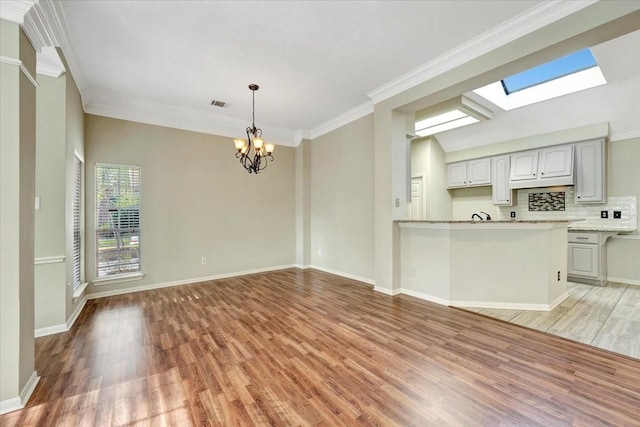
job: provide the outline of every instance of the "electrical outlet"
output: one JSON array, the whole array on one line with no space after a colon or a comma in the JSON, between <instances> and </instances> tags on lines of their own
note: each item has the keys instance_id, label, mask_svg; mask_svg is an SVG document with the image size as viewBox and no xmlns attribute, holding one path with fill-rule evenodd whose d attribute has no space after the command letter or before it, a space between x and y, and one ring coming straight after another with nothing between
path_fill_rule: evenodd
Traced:
<instances>
[{"instance_id":1,"label":"electrical outlet","mask_svg":"<svg viewBox=\"0 0 640 427\"><path fill-rule=\"evenodd\" d=\"M395 206L396 208L400 207L400 200L401 199L397 198L395 200Z\"/></svg>"},{"instance_id":2,"label":"electrical outlet","mask_svg":"<svg viewBox=\"0 0 640 427\"><path fill-rule=\"evenodd\" d=\"M621 211L613 211L613 215L614 219L621 219Z\"/></svg>"},{"instance_id":3,"label":"electrical outlet","mask_svg":"<svg viewBox=\"0 0 640 427\"><path fill-rule=\"evenodd\" d=\"M206 265L207 263L207 257L202 257L201 259L201 263L202 265Z\"/></svg>"},{"instance_id":4,"label":"electrical outlet","mask_svg":"<svg viewBox=\"0 0 640 427\"><path fill-rule=\"evenodd\" d=\"M515 211L511 211L510 213L510 217L512 218L516 218L516 213Z\"/></svg>"},{"instance_id":5,"label":"electrical outlet","mask_svg":"<svg viewBox=\"0 0 640 427\"><path fill-rule=\"evenodd\" d=\"M604 210L602 211L601 212L601 218L608 218L608 211Z\"/></svg>"},{"instance_id":6,"label":"electrical outlet","mask_svg":"<svg viewBox=\"0 0 640 427\"><path fill-rule=\"evenodd\" d=\"M416 271L414 266L411 266L410 269L410 276L411 278L415 278L416 274Z\"/></svg>"},{"instance_id":7,"label":"electrical outlet","mask_svg":"<svg viewBox=\"0 0 640 427\"><path fill-rule=\"evenodd\" d=\"M561 273L559 270L557 273L557 281L560 281L561 279Z\"/></svg>"},{"instance_id":8,"label":"electrical outlet","mask_svg":"<svg viewBox=\"0 0 640 427\"><path fill-rule=\"evenodd\" d=\"M322 256L322 249L318 249L318 256Z\"/></svg>"}]
</instances>

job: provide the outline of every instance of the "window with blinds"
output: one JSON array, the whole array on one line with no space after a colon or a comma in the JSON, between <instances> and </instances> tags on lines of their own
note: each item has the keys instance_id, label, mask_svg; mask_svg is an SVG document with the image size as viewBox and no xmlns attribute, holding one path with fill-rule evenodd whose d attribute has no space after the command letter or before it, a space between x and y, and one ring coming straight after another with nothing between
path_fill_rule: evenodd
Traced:
<instances>
[{"instance_id":1,"label":"window with blinds","mask_svg":"<svg viewBox=\"0 0 640 427\"><path fill-rule=\"evenodd\" d=\"M96 164L96 211L97 277L101 278L124 274L140 272L140 202L141 190L140 167L134 166Z\"/></svg>"},{"instance_id":2,"label":"window with blinds","mask_svg":"<svg viewBox=\"0 0 640 427\"><path fill-rule=\"evenodd\" d=\"M73 220L73 241L72 258L73 280L73 289L75 290L82 282L82 255L83 251L82 208L82 172L83 162L76 154L74 156L72 210Z\"/></svg>"}]
</instances>

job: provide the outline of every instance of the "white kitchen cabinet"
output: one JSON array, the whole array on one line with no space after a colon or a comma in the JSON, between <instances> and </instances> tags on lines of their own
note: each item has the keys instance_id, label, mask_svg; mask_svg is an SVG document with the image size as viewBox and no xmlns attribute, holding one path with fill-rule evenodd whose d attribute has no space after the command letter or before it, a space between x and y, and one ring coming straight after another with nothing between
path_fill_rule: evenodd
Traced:
<instances>
[{"instance_id":1,"label":"white kitchen cabinet","mask_svg":"<svg viewBox=\"0 0 640 427\"><path fill-rule=\"evenodd\" d=\"M466 162L460 162L456 163L448 164L448 188L464 187L467 186L467 166Z\"/></svg>"},{"instance_id":2,"label":"white kitchen cabinet","mask_svg":"<svg viewBox=\"0 0 640 427\"><path fill-rule=\"evenodd\" d=\"M574 185L574 148L573 144L564 145L544 148L537 150L526 151L511 154L510 188L524 188L543 187L561 185Z\"/></svg>"},{"instance_id":3,"label":"white kitchen cabinet","mask_svg":"<svg viewBox=\"0 0 640 427\"><path fill-rule=\"evenodd\" d=\"M565 145L546 148L540 150L539 165L538 164L539 179L548 179L558 177L572 176L573 172L573 145Z\"/></svg>"},{"instance_id":4,"label":"white kitchen cabinet","mask_svg":"<svg viewBox=\"0 0 640 427\"><path fill-rule=\"evenodd\" d=\"M469 186L491 185L491 160L492 159L488 158L481 159L471 160L467 162L467 174L468 182Z\"/></svg>"},{"instance_id":5,"label":"white kitchen cabinet","mask_svg":"<svg viewBox=\"0 0 640 427\"><path fill-rule=\"evenodd\" d=\"M568 266L567 273L569 281L586 283L603 286L607 281L607 259L606 242L608 238L619 233L614 231L579 231L575 230L568 232Z\"/></svg>"},{"instance_id":6,"label":"white kitchen cabinet","mask_svg":"<svg viewBox=\"0 0 640 427\"><path fill-rule=\"evenodd\" d=\"M595 244L569 243L568 264L568 274L571 275L584 276L597 278L599 274L599 270L598 266L599 262L599 246Z\"/></svg>"},{"instance_id":7,"label":"white kitchen cabinet","mask_svg":"<svg viewBox=\"0 0 640 427\"><path fill-rule=\"evenodd\" d=\"M530 151L511 154L510 159L511 166L510 175L510 181L532 180L536 179L537 174L539 151Z\"/></svg>"},{"instance_id":8,"label":"white kitchen cabinet","mask_svg":"<svg viewBox=\"0 0 640 427\"><path fill-rule=\"evenodd\" d=\"M448 171L448 188L455 188L475 186L491 185L491 158L484 158L461 162L452 163L447 165Z\"/></svg>"},{"instance_id":9,"label":"white kitchen cabinet","mask_svg":"<svg viewBox=\"0 0 640 427\"><path fill-rule=\"evenodd\" d=\"M575 144L576 156L576 170L575 203L606 203L605 166L605 140L595 140Z\"/></svg>"},{"instance_id":10,"label":"white kitchen cabinet","mask_svg":"<svg viewBox=\"0 0 640 427\"><path fill-rule=\"evenodd\" d=\"M503 156L499 156L492 158L492 170L493 174L492 187L492 197L494 205L512 206L514 202L513 195L513 190L511 190L509 186L510 170L510 155L505 155Z\"/></svg>"}]
</instances>

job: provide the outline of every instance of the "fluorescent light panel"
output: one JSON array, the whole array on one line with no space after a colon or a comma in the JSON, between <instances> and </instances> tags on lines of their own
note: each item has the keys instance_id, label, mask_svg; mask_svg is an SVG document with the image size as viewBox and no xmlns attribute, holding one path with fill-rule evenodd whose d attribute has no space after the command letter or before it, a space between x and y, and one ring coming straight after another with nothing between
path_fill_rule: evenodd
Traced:
<instances>
[{"instance_id":1,"label":"fluorescent light panel","mask_svg":"<svg viewBox=\"0 0 640 427\"><path fill-rule=\"evenodd\" d=\"M435 125L424 129L416 130L416 135L422 137L431 135L449 130L460 127L479 122L479 120L473 117L464 115L463 117L458 119Z\"/></svg>"}]
</instances>

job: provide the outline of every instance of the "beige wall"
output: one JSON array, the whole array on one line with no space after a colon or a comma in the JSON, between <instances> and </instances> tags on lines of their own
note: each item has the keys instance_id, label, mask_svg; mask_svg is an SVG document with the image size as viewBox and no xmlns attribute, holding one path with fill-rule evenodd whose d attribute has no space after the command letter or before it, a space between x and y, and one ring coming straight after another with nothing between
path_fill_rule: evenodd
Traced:
<instances>
[{"instance_id":1,"label":"beige wall","mask_svg":"<svg viewBox=\"0 0 640 427\"><path fill-rule=\"evenodd\" d=\"M87 251L86 276L89 281L95 278L95 163L104 163L140 166L142 187L141 204L141 268L145 276L143 280L99 286L90 286L89 293L123 290L148 285L153 285L294 264L295 260L295 149L278 146L274 154L276 160L257 175L247 173L235 158L232 142L227 138L90 115L85 115L86 193L86 237ZM207 265L201 265L201 257L208 257Z\"/></svg>"},{"instance_id":2,"label":"beige wall","mask_svg":"<svg viewBox=\"0 0 640 427\"><path fill-rule=\"evenodd\" d=\"M0 328L0 407L23 405L19 396L35 372L34 349L34 233L36 88L26 75L35 76L35 51L18 25L0 20L0 55L14 63L3 61L0 65L0 140L0 225ZM18 60L22 62L25 71L21 71Z\"/></svg>"},{"instance_id":3,"label":"beige wall","mask_svg":"<svg viewBox=\"0 0 640 427\"><path fill-rule=\"evenodd\" d=\"M452 200L451 195L446 189L446 167L444 158L445 154L437 140L430 138L427 138L414 141L411 148L411 171L412 175L417 175L424 174L426 183L424 194L425 194L424 210L426 219L448 219L452 217Z\"/></svg>"},{"instance_id":4,"label":"beige wall","mask_svg":"<svg viewBox=\"0 0 640 427\"><path fill-rule=\"evenodd\" d=\"M373 163L373 116L369 115L331 132L314 139L311 148L311 265L370 280L374 277L373 255L374 247L373 210L374 188Z\"/></svg>"},{"instance_id":5,"label":"beige wall","mask_svg":"<svg viewBox=\"0 0 640 427\"><path fill-rule=\"evenodd\" d=\"M35 212L35 255L36 259L35 272L35 328L39 329L61 325L66 322L65 310L66 276L63 258L66 254L65 249L65 181L66 177L65 144L65 108L66 76L55 78L38 75L37 103L36 168L36 194L40 199L40 209ZM59 258L57 262L42 264L38 263L45 258Z\"/></svg>"},{"instance_id":6,"label":"beige wall","mask_svg":"<svg viewBox=\"0 0 640 427\"><path fill-rule=\"evenodd\" d=\"M640 202L640 168L638 164L640 157L640 138L634 138L620 141L612 141L608 143L608 160L607 171L608 179L607 183L608 191L608 196L635 196ZM608 276L614 278L640 285L640 234L637 230L624 238L613 238L608 241L607 248Z\"/></svg>"}]
</instances>

